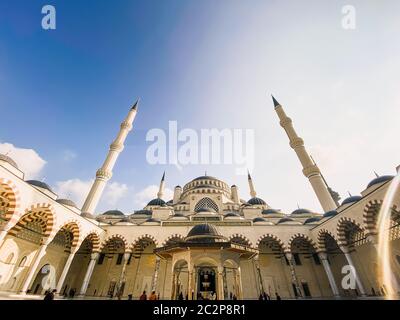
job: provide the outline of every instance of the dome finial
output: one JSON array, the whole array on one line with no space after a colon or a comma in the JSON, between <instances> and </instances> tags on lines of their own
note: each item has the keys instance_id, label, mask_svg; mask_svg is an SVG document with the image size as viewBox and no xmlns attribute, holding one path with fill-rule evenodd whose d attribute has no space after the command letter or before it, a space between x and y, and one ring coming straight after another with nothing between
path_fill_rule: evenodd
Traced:
<instances>
[{"instance_id":1,"label":"dome finial","mask_svg":"<svg viewBox=\"0 0 400 320\"><path fill-rule=\"evenodd\" d=\"M349 190L348 193L349 197L352 197L352 195Z\"/></svg>"},{"instance_id":2,"label":"dome finial","mask_svg":"<svg viewBox=\"0 0 400 320\"><path fill-rule=\"evenodd\" d=\"M132 107L131 110L137 110L138 109L138 105L140 100L140 98L138 98Z\"/></svg>"},{"instance_id":3,"label":"dome finial","mask_svg":"<svg viewBox=\"0 0 400 320\"><path fill-rule=\"evenodd\" d=\"M280 104L275 98L272 94L271 96L274 104L274 107L280 106Z\"/></svg>"},{"instance_id":4,"label":"dome finial","mask_svg":"<svg viewBox=\"0 0 400 320\"><path fill-rule=\"evenodd\" d=\"M378 179L380 177L378 173L375 171L374 172L375 175Z\"/></svg>"}]
</instances>

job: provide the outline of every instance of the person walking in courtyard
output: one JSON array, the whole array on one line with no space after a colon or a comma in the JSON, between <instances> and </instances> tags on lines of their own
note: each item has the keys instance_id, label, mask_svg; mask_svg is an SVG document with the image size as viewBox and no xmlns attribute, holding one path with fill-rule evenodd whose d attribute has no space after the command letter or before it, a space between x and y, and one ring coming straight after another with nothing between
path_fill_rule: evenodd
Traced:
<instances>
[{"instance_id":1,"label":"person walking in courtyard","mask_svg":"<svg viewBox=\"0 0 400 320\"><path fill-rule=\"evenodd\" d=\"M54 290L50 291L52 290L48 290L44 297L44 300L54 300L55 295L56 291L55 288Z\"/></svg>"},{"instance_id":2,"label":"person walking in courtyard","mask_svg":"<svg viewBox=\"0 0 400 320\"><path fill-rule=\"evenodd\" d=\"M149 300L157 300L157 297L155 291L152 291L152 292L149 297Z\"/></svg>"},{"instance_id":3,"label":"person walking in courtyard","mask_svg":"<svg viewBox=\"0 0 400 320\"><path fill-rule=\"evenodd\" d=\"M147 300L147 297L145 289L139 299L140 300Z\"/></svg>"}]
</instances>

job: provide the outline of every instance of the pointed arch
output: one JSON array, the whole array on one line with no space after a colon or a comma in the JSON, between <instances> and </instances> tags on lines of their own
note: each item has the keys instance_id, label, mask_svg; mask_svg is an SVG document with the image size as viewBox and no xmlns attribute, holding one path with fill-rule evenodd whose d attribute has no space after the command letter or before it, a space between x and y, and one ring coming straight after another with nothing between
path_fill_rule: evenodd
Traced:
<instances>
[{"instance_id":1,"label":"pointed arch","mask_svg":"<svg viewBox=\"0 0 400 320\"><path fill-rule=\"evenodd\" d=\"M175 243L179 241L183 241L184 238L185 237L179 234L173 234L169 236L168 236L166 240L163 242L162 246L166 246L172 244L170 243Z\"/></svg>"},{"instance_id":2,"label":"pointed arch","mask_svg":"<svg viewBox=\"0 0 400 320\"><path fill-rule=\"evenodd\" d=\"M129 248L128 243L125 237L119 234L115 234L110 236L104 240L101 246L101 251L108 250L108 253L112 254L117 252L117 251L121 249L125 252L129 251Z\"/></svg>"},{"instance_id":3,"label":"pointed arch","mask_svg":"<svg viewBox=\"0 0 400 320\"><path fill-rule=\"evenodd\" d=\"M63 223L63 225L54 233L64 232L72 234L72 236L70 240L71 249L76 248L79 242L80 238L80 231L81 229L80 222L75 219L71 219Z\"/></svg>"},{"instance_id":4,"label":"pointed arch","mask_svg":"<svg viewBox=\"0 0 400 320\"><path fill-rule=\"evenodd\" d=\"M326 229L322 229L318 231L317 239L318 251L319 252L327 252L330 248L330 247L329 243L326 243L332 239L335 243L337 246L337 241L335 235L331 232Z\"/></svg>"},{"instance_id":5,"label":"pointed arch","mask_svg":"<svg viewBox=\"0 0 400 320\"><path fill-rule=\"evenodd\" d=\"M291 252L293 247L294 243L300 241L299 246L300 247L305 248L306 246L310 246L314 251L318 251L318 247L316 243L308 236L304 234L300 233L296 233L298 234L295 234L289 239L287 247Z\"/></svg>"},{"instance_id":6,"label":"pointed arch","mask_svg":"<svg viewBox=\"0 0 400 320\"><path fill-rule=\"evenodd\" d=\"M20 194L19 190L14 183L10 180L4 178L0 178L0 218L7 222L13 219L13 218L17 220L19 214L20 204Z\"/></svg>"},{"instance_id":7,"label":"pointed arch","mask_svg":"<svg viewBox=\"0 0 400 320\"><path fill-rule=\"evenodd\" d=\"M79 244L82 245L85 240L89 241L91 244L91 252L96 253L100 252L101 245L100 242L100 238L99 234L95 231L91 231L91 232L82 237L82 242Z\"/></svg>"},{"instance_id":8,"label":"pointed arch","mask_svg":"<svg viewBox=\"0 0 400 320\"><path fill-rule=\"evenodd\" d=\"M366 239L365 232L362 226L353 219L347 217L343 217L339 219L337 226L337 241L339 246L350 247L354 246L355 243L360 241Z\"/></svg>"},{"instance_id":9,"label":"pointed arch","mask_svg":"<svg viewBox=\"0 0 400 320\"><path fill-rule=\"evenodd\" d=\"M253 246L251 242L248 238L241 234L232 234L229 238L230 241L236 243L237 243L248 246Z\"/></svg>"},{"instance_id":10,"label":"pointed arch","mask_svg":"<svg viewBox=\"0 0 400 320\"><path fill-rule=\"evenodd\" d=\"M47 240L53 235L55 222L56 217L55 212L51 204L36 204L25 210L25 213L9 231L9 235L15 236L19 235L21 231L26 230L32 230L33 225L36 229L36 230L32 232L40 232L42 236L41 237L41 242Z\"/></svg>"},{"instance_id":11,"label":"pointed arch","mask_svg":"<svg viewBox=\"0 0 400 320\"><path fill-rule=\"evenodd\" d=\"M259 237L256 243L256 245L259 249L262 243L266 241L271 241L277 244L279 247L281 251L285 252L286 248L286 247L283 241L275 235L268 233Z\"/></svg>"}]
</instances>

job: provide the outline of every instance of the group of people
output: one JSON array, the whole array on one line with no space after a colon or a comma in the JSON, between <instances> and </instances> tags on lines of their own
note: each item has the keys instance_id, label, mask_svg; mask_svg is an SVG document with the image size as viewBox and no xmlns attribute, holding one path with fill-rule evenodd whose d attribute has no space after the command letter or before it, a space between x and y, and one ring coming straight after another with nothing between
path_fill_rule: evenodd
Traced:
<instances>
[{"instance_id":1,"label":"group of people","mask_svg":"<svg viewBox=\"0 0 400 320\"><path fill-rule=\"evenodd\" d=\"M269 295L264 291L265 292L260 293L259 298L259 300L271 300L271 296ZM276 292L275 291L276 300L281 300L281 299L280 295Z\"/></svg>"},{"instance_id":2,"label":"group of people","mask_svg":"<svg viewBox=\"0 0 400 320\"><path fill-rule=\"evenodd\" d=\"M148 298L147 295L145 289L142 294L139 298L139 300L159 300L159 294L157 297L155 290L154 292L153 290L149 296ZM132 300L132 295L129 295L128 298L128 300Z\"/></svg>"}]
</instances>

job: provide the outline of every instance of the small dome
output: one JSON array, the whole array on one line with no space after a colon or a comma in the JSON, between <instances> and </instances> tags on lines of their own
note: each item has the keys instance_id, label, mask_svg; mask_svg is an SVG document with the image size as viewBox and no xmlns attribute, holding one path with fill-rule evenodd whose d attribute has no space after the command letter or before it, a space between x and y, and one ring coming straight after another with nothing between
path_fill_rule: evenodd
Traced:
<instances>
[{"instance_id":1,"label":"small dome","mask_svg":"<svg viewBox=\"0 0 400 320\"><path fill-rule=\"evenodd\" d=\"M210 224L201 224L194 226L189 232L186 238L185 239L186 242L217 242L224 239L225 238L221 235L220 235L215 226Z\"/></svg>"},{"instance_id":2,"label":"small dome","mask_svg":"<svg viewBox=\"0 0 400 320\"><path fill-rule=\"evenodd\" d=\"M265 218L259 217L257 217L253 219L253 223L262 222L266 222L267 220Z\"/></svg>"},{"instance_id":3,"label":"small dome","mask_svg":"<svg viewBox=\"0 0 400 320\"><path fill-rule=\"evenodd\" d=\"M105 212L101 215L105 216L107 215L114 216L124 216L124 215L121 211L117 210L109 210Z\"/></svg>"},{"instance_id":4,"label":"small dome","mask_svg":"<svg viewBox=\"0 0 400 320\"><path fill-rule=\"evenodd\" d=\"M4 161L10 164L16 168L18 169L18 166L16 162L10 157L6 155L2 154L0 154L0 160Z\"/></svg>"},{"instance_id":5,"label":"small dome","mask_svg":"<svg viewBox=\"0 0 400 320\"><path fill-rule=\"evenodd\" d=\"M394 178L394 176L390 175L383 175L385 176L380 176L376 178L369 182L368 186L366 187L368 188L374 185L388 181Z\"/></svg>"},{"instance_id":6,"label":"small dome","mask_svg":"<svg viewBox=\"0 0 400 320\"><path fill-rule=\"evenodd\" d=\"M157 198L152 200L146 205L149 206L162 206L166 205L165 201L159 198Z\"/></svg>"},{"instance_id":7,"label":"small dome","mask_svg":"<svg viewBox=\"0 0 400 320\"><path fill-rule=\"evenodd\" d=\"M172 205L173 204L173 200L170 200L165 203L168 205Z\"/></svg>"},{"instance_id":8,"label":"small dome","mask_svg":"<svg viewBox=\"0 0 400 320\"><path fill-rule=\"evenodd\" d=\"M273 209L265 209L267 210L263 210L262 213L263 214L267 215L270 214L282 214L279 210Z\"/></svg>"},{"instance_id":9,"label":"small dome","mask_svg":"<svg viewBox=\"0 0 400 320\"><path fill-rule=\"evenodd\" d=\"M231 217L239 217L241 216L237 213L231 212L227 213L223 216L226 218Z\"/></svg>"},{"instance_id":10,"label":"small dome","mask_svg":"<svg viewBox=\"0 0 400 320\"><path fill-rule=\"evenodd\" d=\"M280 219L277 223L278 224L286 222L295 221L293 219L289 218L284 218Z\"/></svg>"},{"instance_id":11,"label":"small dome","mask_svg":"<svg viewBox=\"0 0 400 320\"><path fill-rule=\"evenodd\" d=\"M310 210L301 208L299 209L294 210L291 214L294 215L307 214L311 214L312 212Z\"/></svg>"},{"instance_id":12,"label":"small dome","mask_svg":"<svg viewBox=\"0 0 400 320\"><path fill-rule=\"evenodd\" d=\"M351 196L347 198L344 200L343 201L341 205L343 205L353 203L359 201L361 198L362 200L362 197L357 195L355 196Z\"/></svg>"},{"instance_id":13,"label":"small dome","mask_svg":"<svg viewBox=\"0 0 400 320\"><path fill-rule=\"evenodd\" d=\"M51 192L53 192L48 184L45 183L37 180L27 180L26 182L31 185L45 189Z\"/></svg>"},{"instance_id":14,"label":"small dome","mask_svg":"<svg viewBox=\"0 0 400 320\"><path fill-rule=\"evenodd\" d=\"M160 220L155 218L150 218L146 220L145 223L149 223L147 222L152 223L160 223Z\"/></svg>"},{"instance_id":15,"label":"small dome","mask_svg":"<svg viewBox=\"0 0 400 320\"><path fill-rule=\"evenodd\" d=\"M313 217L306 219L304 222L304 224L307 224L317 222L321 220L321 218L319 217Z\"/></svg>"},{"instance_id":16,"label":"small dome","mask_svg":"<svg viewBox=\"0 0 400 320\"><path fill-rule=\"evenodd\" d=\"M218 213L212 208L208 207L203 207L198 209L197 208L196 213L210 213L214 214Z\"/></svg>"},{"instance_id":17,"label":"small dome","mask_svg":"<svg viewBox=\"0 0 400 320\"><path fill-rule=\"evenodd\" d=\"M266 205L266 202L260 198L254 197L247 201L248 204L253 205Z\"/></svg>"},{"instance_id":18,"label":"small dome","mask_svg":"<svg viewBox=\"0 0 400 320\"><path fill-rule=\"evenodd\" d=\"M150 210L137 210L136 212L135 210L133 214L136 215L151 215L152 213L152 211Z\"/></svg>"},{"instance_id":19,"label":"small dome","mask_svg":"<svg viewBox=\"0 0 400 320\"><path fill-rule=\"evenodd\" d=\"M330 210L332 211L329 211L325 213L324 213L323 217L325 218L332 217L338 214L339 213L335 210Z\"/></svg>"},{"instance_id":20,"label":"small dome","mask_svg":"<svg viewBox=\"0 0 400 320\"><path fill-rule=\"evenodd\" d=\"M56 202L60 203L60 204L73 207L77 208L76 204L71 200L67 199L57 199Z\"/></svg>"}]
</instances>

